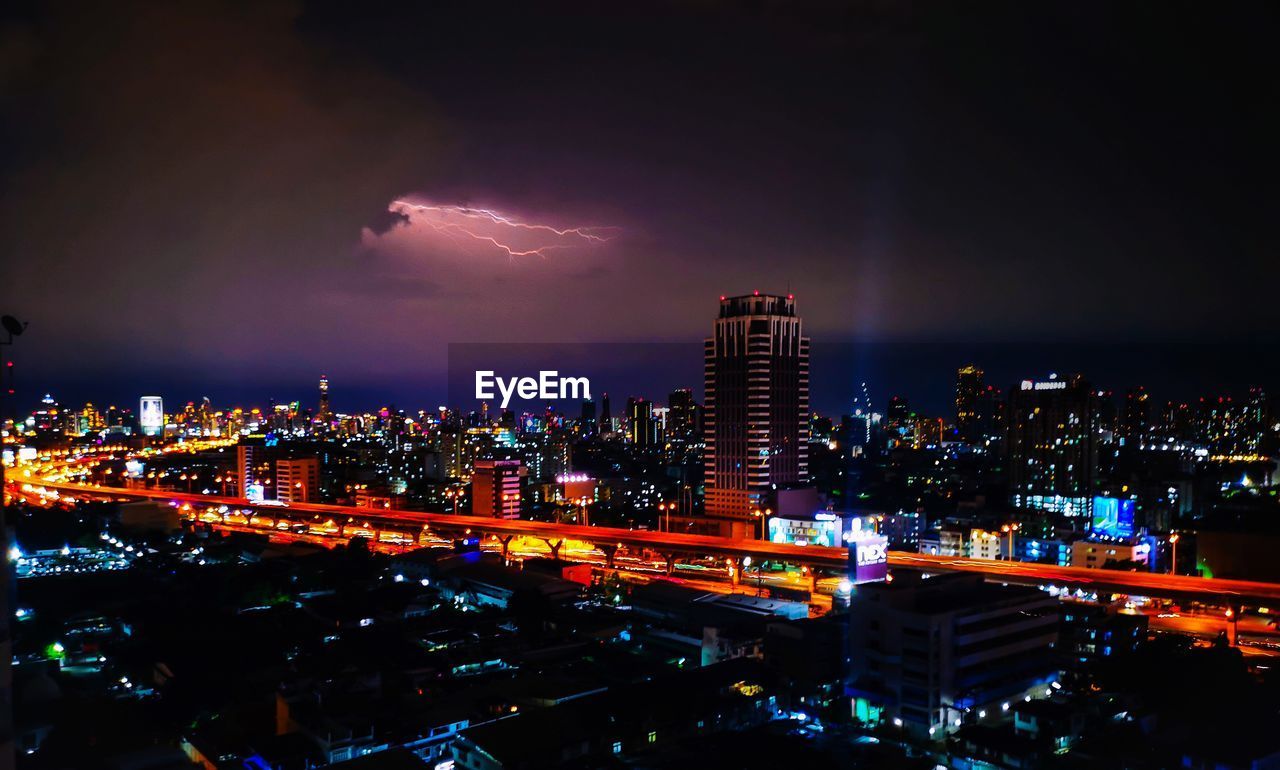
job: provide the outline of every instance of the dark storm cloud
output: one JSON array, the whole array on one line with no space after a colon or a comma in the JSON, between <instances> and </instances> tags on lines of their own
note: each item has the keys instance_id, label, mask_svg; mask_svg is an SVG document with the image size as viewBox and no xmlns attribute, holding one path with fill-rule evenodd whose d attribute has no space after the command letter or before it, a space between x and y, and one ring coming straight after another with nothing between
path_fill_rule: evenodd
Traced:
<instances>
[{"instance_id":1,"label":"dark storm cloud","mask_svg":"<svg viewBox=\"0 0 1280 770\"><path fill-rule=\"evenodd\" d=\"M396 227L406 225L410 220L408 215L400 211L386 210L376 215L368 222L367 226L370 231L377 235L382 235L389 232Z\"/></svg>"},{"instance_id":2,"label":"dark storm cloud","mask_svg":"<svg viewBox=\"0 0 1280 770\"><path fill-rule=\"evenodd\" d=\"M175 368L192 381L310 380L315 372L382 383L407 395L436 374L447 341L685 339L702 336L720 293L793 290L814 336L886 340L1178 339L1280 333L1271 300L1276 274L1273 11L1264 5L937 4L477 4L225 3L209 2L49 4L9 10L0 31L4 158L0 302L33 322L20 354L26 377L44 383L88 372L136 391ZM615 227L611 239L515 259L470 234L423 238L391 204L402 198L494 210L529 223Z\"/></svg>"}]
</instances>

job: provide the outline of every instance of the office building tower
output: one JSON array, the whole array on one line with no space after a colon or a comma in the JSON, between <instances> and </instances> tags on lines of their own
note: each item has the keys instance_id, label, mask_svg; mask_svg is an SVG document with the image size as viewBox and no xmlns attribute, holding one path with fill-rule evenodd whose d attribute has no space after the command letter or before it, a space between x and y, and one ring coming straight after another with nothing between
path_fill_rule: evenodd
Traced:
<instances>
[{"instance_id":1,"label":"office building tower","mask_svg":"<svg viewBox=\"0 0 1280 770\"><path fill-rule=\"evenodd\" d=\"M974 432L976 437L973 443L997 443L1003 441L1005 433L1005 404L1003 395L999 389L991 385L986 385L977 399Z\"/></svg>"},{"instance_id":2,"label":"office building tower","mask_svg":"<svg viewBox=\"0 0 1280 770\"><path fill-rule=\"evenodd\" d=\"M1137 447L1145 445L1151 430L1151 404L1150 397L1145 388L1139 387L1127 391L1121 416L1119 429L1120 439L1126 446Z\"/></svg>"},{"instance_id":3,"label":"office building tower","mask_svg":"<svg viewBox=\"0 0 1280 770\"><path fill-rule=\"evenodd\" d=\"M520 519L521 503L521 477L523 468L520 460L502 459L476 459L471 477L472 509L473 515L510 519Z\"/></svg>"},{"instance_id":4,"label":"office building tower","mask_svg":"<svg viewBox=\"0 0 1280 770\"><path fill-rule=\"evenodd\" d=\"M706 515L732 520L759 521L764 496L776 485L801 483L808 478L809 339L804 335L793 297L761 294L722 298L711 336L705 340L705 385L706 401L704 427Z\"/></svg>"},{"instance_id":5,"label":"office building tower","mask_svg":"<svg viewBox=\"0 0 1280 770\"><path fill-rule=\"evenodd\" d=\"M655 421L652 403L645 399L636 397L630 397L627 404L627 440L638 448L649 448L658 444L658 427Z\"/></svg>"},{"instance_id":6,"label":"office building tower","mask_svg":"<svg viewBox=\"0 0 1280 770\"><path fill-rule=\"evenodd\" d=\"M1078 375L1062 378L1052 374L1046 381L1024 380L1012 390L1009 398L1007 447L1011 502L1016 507L1049 511L1072 517L1087 517L1091 509L1091 499L1097 474L1098 414L1095 391Z\"/></svg>"},{"instance_id":7,"label":"office building tower","mask_svg":"<svg viewBox=\"0 0 1280 770\"><path fill-rule=\"evenodd\" d=\"M850 686L855 711L874 721L891 722L916 739L937 739L989 713L998 714L1028 696L1043 697L1046 685L1058 673L1054 652L1060 620L1058 600L1037 588L992 585L975 575L945 575L923 580L919 574L903 573L890 582L860 585L850 603Z\"/></svg>"},{"instance_id":8,"label":"office building tower","mask_svg":"<svg viewBox=\"0 0 1280 770\"><path fill-rule=\"evenodd\" d=\"M322 375L319 381L319 399L315 423L323 429L327 429L331 422L333 415L330 407L329 394L329 381L326 375Z\"/></svg>"},{"instance_id":9,"label":"office building tower","mask_svg":"<svg viewBox=\"0 0 1280 770\"><path fill-rule=\"evenodd\" d=\"M692 390L688 388L681 388L670 393L668 397L668 435L673 439L687 442L695 440L700 435L699 416L699 407L694 400Z\"/></svg>"},{"instance_id":10,"label":"office building tower","mask_svg":"<svg viewBox=\"0 0 1280 770\"><path fill-rule=\"evenodd\" d=\"M259 483L258 479L259 475L257 465L261 448L255 445L241 442L236 447L236 494L241 497L250 497L251 487ZM255 496L259 493L255 492Z\"/></svg>"},{"instance_id":11,"label":"office building tower","mask_svg":"<svg viewBox=\"0 0 1280 770\"><path fill-rule=\"evenodd\" d=\"M887 441L889 448L913 444L915 431L915 415L911 411L906 397L895 395L890 398L885 414L884 425Z\"/></svg>"},{"instance_id":12,"label":"office building tower","mask_svg":"<svg viewBox=\"0 0 1280 770\"><path fill-rule=\"evenodd\" d=\"M598 428L600 434L607 434L613 432L612 420L610 406L610 400L607 392L602 395L600 420Z\"/></svg>"},{"instance_id":13,"label":"office building tower","mask_svg":"<svg viewBox=\"0 0 1280 770\"><path fill-rule=\"evenodd\" d=\"M979 413L980 407L979 403L985 390L983 370L975 365L967 365L958 369L957 374L955 398L956 414L956 428L962 440L975 444L981 440Z\"/></svg>"},{"instance_id":14,"label":"office building tower","mask_svg":"<svg viewBox=\"0 0 1280 770\"><path fill-rule=\"evenodd\" d=\"M314 457L305 458L282 458L275 462L276 500L288 503L300 503L317 502L319 498L319 459Z\"/></svg>"},{"instance_id":15,"label":"office building tower","mask_svg":"<svg viewBox=\"0 0 1280 770\"><path fill-rule=\"evenodd\" d=\"M586 399L582 402L579 426L579 432L585 435L595 434L596 430L596 404L594 400Z\"/></svg>"}]
</instances>

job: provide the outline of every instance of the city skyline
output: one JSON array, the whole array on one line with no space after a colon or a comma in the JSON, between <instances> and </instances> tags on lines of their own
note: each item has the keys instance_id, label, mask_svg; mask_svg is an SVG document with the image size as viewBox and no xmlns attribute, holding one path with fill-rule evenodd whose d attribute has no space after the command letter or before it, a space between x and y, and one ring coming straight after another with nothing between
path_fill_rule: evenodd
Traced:
<instances>
[{"instance_id":1,"label":"city skyline","mask_svg":"<svg viewBox=\"0 0 1280 770\"><path fill-rule=\"evenodd\" d=\"M1280 315L1275 314L1278 4L834 2L344 3L327 0L20 0L0 13L0 602L0 770L321 770L563 770L567 768L901 770L1280 768Z\"/></svg>"},{"instance_id":2,"label":"city skyline","mask_svg":"<svg viewBox=\"0 0 1280 770\"><path fill-rule=\"evenodd\" d=\"M1280 360L1266 357L1267 343L1071 344L1056 346L1039 343L959 346L945 343L877 344L843 343L820 339L813 340L815 378L811 395L815 411L833 416L845 413L860 396L863 382L870 388L874 407L882 411L892 396L904 397L928 414L947 415L953 410L955 369L975 363L988 373L987 381L1005 393L1022 380L1057 373L1084 373L1099 387L1118 393L1143 386L1159 401L1193 402L1202 398L1241 397L1253 386L1280 393ZM281 403L313 399L318 372L277 379L267 376L230 378L220 375L181 377L165 372L146 376L142 387L129 383L104 383L100 377L38 380L22 366L21 355L14 375L17 392L10 404L26 408L35 406L46 393L62 403L131 404L142 394L157 393L169 403L197 402L205 396L221 405L264 406L271 400ZM352 379L338 378L333 367L322 371L335 383L335 411L369 411L392 404L404 409L432 409L439 405L463 406L450 396L451 385L447 370L412 379L371 377L367 373L351 372ZM659 399L673 388L690 387L701 393L701 341L692 339L686 343L651 343L656 350L684 351L686 360L670 371L625 370L626 359L610 362L611 377L624 385L610 389L623 399L631 395ZM606 343L569 343L564 349L605 349ZM34 333L26 339L34 346L39 338ZM629 392L625 382L641 383ZM553 350L554 343L538 343Z\"/></svg>"}]
</instances>

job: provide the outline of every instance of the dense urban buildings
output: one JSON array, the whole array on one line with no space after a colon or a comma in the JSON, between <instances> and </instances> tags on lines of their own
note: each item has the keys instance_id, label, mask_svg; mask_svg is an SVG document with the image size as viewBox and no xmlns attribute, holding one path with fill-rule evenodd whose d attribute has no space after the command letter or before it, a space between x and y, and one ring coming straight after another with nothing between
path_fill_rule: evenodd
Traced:
<instances>
[{"instance_id":1,"label":"dense urban buildings","mask_svg":"<svg viewBox=\"0 0 1280 770\"><path fill-rule=\"evenodd\" d=\"M608 397L518 412L481 403L410 412L390 405L358 413L341 409L324 378L316 401L269 402L261 408L194 400L167 414L158 398L129 409L65 406L48 393L4 427L10 513L15 515L17 746L28 767L76 766L100 755L127 765L156 750L173 765L242 766L545 767L618 760L686 766L701 744L730 733L780 762L792 740L812 739L858 766L921 755L947 767L1034 766L1123 756L1131 767L1269 762L1280 747L1246 722L1216 725L1232 750L1198 740L1147 672L1150 665L1180 665L1197 683L1228 677L1232 694L1262 719L1280 709L1266 673L1280 639L1270 615L1280 584L1265 554L1280 544L1275 496L1280 426L1264 389L1156 410L1145 386L1118 397L1077 375L1022 379L997 387L975 363L956 368L954 415L929 415L902 392L876 404L865 381L852 388L849 414L826 416L809 408L809 344L791 296L754 294L725 299L704 350L705 392L678 386L660 408L644 395L629 396L621 417L609 416ZM189 641L193 633L225 646L251 633L258 659L233 658L255 683L240 693L176 683L234 676L199 646L186 656L149 651L164 639ZM1140 704L1166 740L1161 749L1135 750L1124 704ZM95 702L103 730L70 731L82 712L46 680ZM173 710L144 733L112 722L152 708ZM156 614L156 596L196 603L184 613ZM128 600L105 606L92 597L100 580ZM231 592L227 605L202 605L212 582ZM1249 581L1223 595L1208 588L1223 578ZM65 605L63 585L85 598Z\"/></svg>"}]
</instances>

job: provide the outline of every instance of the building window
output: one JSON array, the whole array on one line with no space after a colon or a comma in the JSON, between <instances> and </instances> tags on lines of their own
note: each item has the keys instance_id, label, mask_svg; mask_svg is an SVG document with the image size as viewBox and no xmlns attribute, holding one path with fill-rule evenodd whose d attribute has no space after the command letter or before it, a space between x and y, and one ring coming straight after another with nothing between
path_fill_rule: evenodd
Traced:
<instances>
[{"instance_id":1,"label":"building window","mask_svg":"<svg viewBox=\"0 0 1280 770\"><path fill-rule=\"evenodd\" d=\"M615 741L612 746L612 750L614 754L620 754L622 750L622 741Z\"/></svg>"},{"instance_id":2,"label":"building window","mask_svg":"<svg viewBox=\"0 0 1280 770\"><path fill-rule=\"evenodd\" d=\"M656 742L656 735L657 737L656 731L650 731L647 737L648 743L652 744Z\"/></svg>"}]
</instances>

